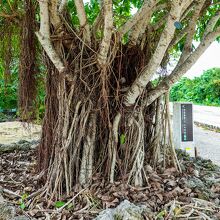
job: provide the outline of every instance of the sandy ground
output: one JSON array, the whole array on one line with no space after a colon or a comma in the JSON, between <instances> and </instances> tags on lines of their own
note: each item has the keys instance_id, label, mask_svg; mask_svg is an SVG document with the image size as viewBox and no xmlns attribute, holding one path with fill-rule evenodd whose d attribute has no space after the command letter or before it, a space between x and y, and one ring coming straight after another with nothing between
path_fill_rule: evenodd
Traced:
<instances>
[{"instance_id":1,"label":"sandy ground","mask_svg":"<svg viewBox=\"0 0 220 220\"><path fill-rule=\"evenodd\" d=\"M37 140L40 138L41 126L39 125L28 124L26 123L20 122L14 121L16 122L4 122L0 123L0 144L8 144L12 143L17 142L20 140L25 140L29 141L33 140Z\"/></svg>"}]
</instances>

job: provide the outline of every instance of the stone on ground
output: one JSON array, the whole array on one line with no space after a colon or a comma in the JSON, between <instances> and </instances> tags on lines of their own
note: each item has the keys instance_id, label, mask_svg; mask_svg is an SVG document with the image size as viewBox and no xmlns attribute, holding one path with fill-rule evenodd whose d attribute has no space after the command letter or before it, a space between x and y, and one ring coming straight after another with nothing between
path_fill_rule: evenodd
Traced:
<instances>
[{"instance_id":1,"label":"stone on ground","mask_svg":"<svg viewBox=\"0 0 220 220\"><path fill-rule=\"evenodd\" d=\"M4 199L2 195L0 193L0 220L12 220L14 218L15 214L15 208L7 203Z\"/></svg>"},{"instance_id":2,"label":"stone on ground","mask_svg":"<svg viewBox=\"0 0 220 220\"><path fill-rule=\"evenodd\" d=\"M112 209L107 209L101 212L98 217L97 217L93 220L144 220L143 213L146 209L146 207L144 206L137 206L127 200L125 200L119 204L116 208Z\"/></svg>"}]
</instances>

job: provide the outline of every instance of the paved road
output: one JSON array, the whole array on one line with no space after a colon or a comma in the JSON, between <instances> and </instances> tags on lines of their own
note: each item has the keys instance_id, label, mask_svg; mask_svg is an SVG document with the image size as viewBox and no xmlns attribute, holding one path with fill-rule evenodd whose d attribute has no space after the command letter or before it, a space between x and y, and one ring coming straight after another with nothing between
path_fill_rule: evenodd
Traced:
<instances>
[{"instance_id":1,"label":"paved road","mask_svg":"<svg viewBox=\"0 0 220 220\"><path fill-rule=\"evenodd\" d=\"M220 133L218 133L204 129L195 125L194 128L194 136L195 144L198 150L199 156L204 157L202 158L210 159L215 163L219 165L220 165ZM195 105L193 107L193 113L194 121L197 122L208 125L214 126L220 128L220 107L203 106ZM173 109L172 104L172 103L170 103L170 104L171 113Z\"/></svg>"},{"instance_id":2,"label":"paved road","mask_svg":"<svg viewBox=\"0 0 220 220\"><path fill-rule=\"evenodd\" d=\"M219 165L220 165L220 133L215 133L217 132L207 130L200 127L195 126L194 128L194 132L195 144L198 150L200 156L206 159L210 159L215 163ZM194 121L205 124L213 126L220 128L220 107L204 106L194 105L193 109L194 117Z\"/></svg>"},{"instance_id":3,"label":"paved road","mask_svg":"<svg viewBox=\"0 0 220 220\"><path fill-rule=\"evenodd\" d=\"M220 128L220 107L203 106L195 105L194 106L194 121L207 124L210 125L215 126Z\"/></svg>"},{"instance_id":4,"label":"paved road","mask_svg":"<svg viewBox=\"0 0 220 220\"><path fill-rule=\"evenodd\" d=\"M205 106L195 105L193 107L193 113L194 121L197 122L213 126L220 128L220 107ZM172 115L173 109L173 104L174 103L170 102L170 109Z\"/></svg>"},{"instance_id":5,"label":"paved road","mask_svg":"<svg viewBox=\"0 0 220 220\"><path fill-rule=\"evenodd\" d=\"M199 156L200 156L206 159L210 159L216 164L220 166L220 133L215 133L217 132L207 130L200 127L195 126L194 129L194 133L195 145L197 148Z\"/></svg>"}]
</instances>

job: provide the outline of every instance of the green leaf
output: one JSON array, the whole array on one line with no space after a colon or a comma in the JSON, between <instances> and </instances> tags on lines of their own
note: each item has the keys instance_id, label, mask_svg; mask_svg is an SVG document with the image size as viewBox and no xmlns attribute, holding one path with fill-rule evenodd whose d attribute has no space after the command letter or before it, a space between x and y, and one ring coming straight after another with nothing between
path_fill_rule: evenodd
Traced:
<instances>
[{"instance_id":1,"label":"green leaf","mask_svg":"<svg viewBox=\"0 0 220 220\"><path fill-rule=\"evenodd\" d=\"M124 144L126 140L125 139L125 134L121 134L120 139L120 144Z\"/></svg>"},{"instance_id":2,"label":"green leaf","mask_svg":"<svg viewBox=\"0 0 220 220\"><path fill-rule=\"evenodd\" d=\"M22 195L21 199L23 200L27 199L28 195L28 193L27 195L26 193Z\"/></svg>"},{"instance_id":3,"label":"green leaf","mask_svg":"<svg viewBox=\"0 0 220 220\"><path fill-rule=\"evenodd\" d=\"M163 210L159 213L158 214L156 217L158 219L164 219L163 216L164 218L167 212L165 211L167 210Z\"/></svg>"},{"instance_id":4,"label":"green leaf","mask_svg":"<svg viewBox=\"0 0 220 220\"><path fill-rule=\"evenodd\" d=\"M26 207L27 206L23 203L22 204L21 202L20 207L23 211Z\"/></svg>"},{"instance_id":5,"label":"green leaf","mask_svg":"<svg viewBox=\"0 0 220 220\"><path fill-rule=\"evenodd\" d=\"M65 205L67 203L62 201L58 201L56 202L55 202L54 206L57 208L59 208Z\"/></svg>"}]
</instances>

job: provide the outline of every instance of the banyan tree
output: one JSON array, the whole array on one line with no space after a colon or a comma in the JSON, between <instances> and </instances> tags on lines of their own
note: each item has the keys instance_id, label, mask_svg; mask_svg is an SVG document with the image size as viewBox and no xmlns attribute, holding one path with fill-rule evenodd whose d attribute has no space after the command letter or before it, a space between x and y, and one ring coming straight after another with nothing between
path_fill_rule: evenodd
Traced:
<instances>
[{"instance_id":1,"label":"banyan tree","mask_svg":"<svg viewBox=\"0 0 220 220\"><path fill-rule=\"evenodd\" d=\"M220 6L218 1L204 0L145 0L141 1L97 0L88 1L78 0L39 0L38 2L25 0L34 4L35 20L32 25L26 25L26 31L30 31L30 35L22 37L25 41L22 58L26 53L30 55L27 59L34 57L33 44L39 44L42 50L42 59L46 68L46 96L45 101L46 109L43 123L41 140L38 150L38 170L44 172L44 178L46 189L51 198L56 198L63 194L70 194L73 187L79 184L83 186L92 183L98 177L110 182L119 181L135 185L145 185L147 180L146 167L149 163L154 167L176 166L177 171L181 172L172 142L171 127L169 117L169 104L168 93L171 86L175 83L186 73L209 46L214 41L220 36ZM23 17L32 15L28 10L24 10ZM2 14L2 19L8 20L6 14ZM30 48L33 53L25 52ZM31 32L34 26L35 36ZM33 66L31 72L35 72L35 66ZM34 40L36 35L38 42Z\"/></svg>"}]
</instances>

